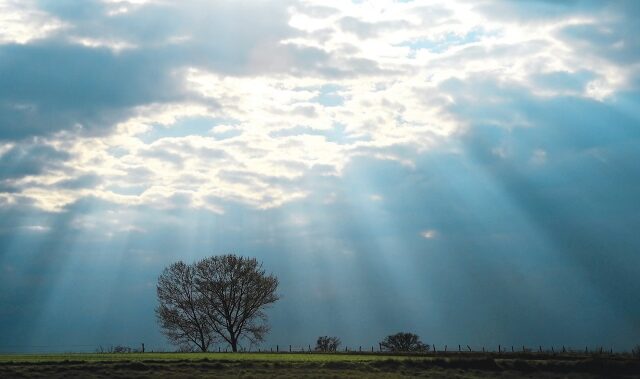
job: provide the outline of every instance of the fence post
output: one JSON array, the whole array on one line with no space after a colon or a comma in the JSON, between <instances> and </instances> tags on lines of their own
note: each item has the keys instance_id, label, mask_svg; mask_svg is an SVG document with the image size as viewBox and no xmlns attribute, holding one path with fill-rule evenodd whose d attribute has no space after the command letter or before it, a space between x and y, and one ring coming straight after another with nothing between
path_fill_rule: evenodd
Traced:
<instances>
[{"instance_id":1,"label":"fence post","mask_svg":"<svg viewBox=\"0 0 640 379\"><path fill-rule=\"evenodd\" d=\"M447 352L447 345L445 345L444 351Z\"/></svg>"},{"instance_id":2,"label":"fence post","mask_svg":"<svg viewBox=\"0 0 640 379\"><path fill-rule=\"evenodd\" d=\"M146 344L142 343L142 353L145 353L145 345Z\"/></svg>"},{"instance_id":3,"label":"fence post","mask_svg":"<svg viewBox=\"0 0 640 379\"><path fill-rule=\"evenodd\" d=\"M276 345L276 352L279 352L279 345Z\"/></svg>"},{"instance_id":4,"label":"fence post","mask_svg":"<svg viewBox=\"0 0 640 379\"><path fill-rule=\"evenodd\" d=\"M539 352L542 353L542 348L540 344L539 348Z\"/></svg>"},{"instance_id":5,"label":"fence post","mask_svg":"<svg viewBox=\"0 0 640 379\"><path fill-rule=\"evenodd\" d=\"M485 348L483 345L482 349L483 353L485 352Z\"/></svg>"},{"instance_id":6,"label":"fence post","mask_svg":"<svg viewBox=\"0 0 640 379\"><path fill-rule=\"evenodd\" d=\"M459 346L459 352L461 352L461 346L459 343L458 348Z\"/></svg>"},{"instance_id":7,"label":"fence post","mask_svg":"<svg viewBox=\"0 0 640 379\"><path fill-rule=\"evenodd\" d=\"M308 345L309 349L309 353L311 353L311 349L310 344Z\"/></svg>"},{"instance_id":8,"label":"fence post","mask_svg":"<svg viewBox=\"0 0 640 379\"><path fill-rule=\"evenodd\" d=\"M512 354L514 352L514 348L513 345L511 346Z\"/></svg>"},{"instance_id":9,"label":"fence post","mask_svg":"<svg viewBox=\"0 0 640 379\"><path fill-rule=\"evenodd\" d=\"M499 343L498 348L498 353L501 353L501 346Z\"/></svg>"},{"instance_id":10,"label":"fence post","mask_svg":"<svg viewBox=\"0 0 640 379\"><path fill-rule=\"evenodd\" d=\"M289 352L293 351L292 350L291 345L289 345Z\"/></svg>"},{"instance_id":11,"label":"fence post","mask_svg":"<svg viewBox=\"0 0 640 379\"><path fill-rule=\"evenodd\" d=\"M433 349L434 353L437 353L436 345L434 343L433 345Z\"/></svg>"},{"instance_id":12,"label":"fence post","mask_svg":"<svg viewBox=\"0 0 640 379\"><path fill-rule=\"evenodd\" d=\"M218 352L220 353L221 352L221 348L219 345Z\"/></svg>"},{"instance_id":13,"label":"fence post","mask_svg":"<svg viewBox=\"0 0 640 379\"><path fill-rule=\"evenodd\" d=\"M362 348L360 345L359 347L359 352L363 351L362 350Z\"/></svg>"},{"instance_id":14,"label":"fence post","mask_svg":"<svg viewBox=\"0 0 640 379\"><path fill-rule=\"evenodd\" d=\"M374 348L372 344L371 349L372 354L374 352Z\"/></svg>"}]
</instances>

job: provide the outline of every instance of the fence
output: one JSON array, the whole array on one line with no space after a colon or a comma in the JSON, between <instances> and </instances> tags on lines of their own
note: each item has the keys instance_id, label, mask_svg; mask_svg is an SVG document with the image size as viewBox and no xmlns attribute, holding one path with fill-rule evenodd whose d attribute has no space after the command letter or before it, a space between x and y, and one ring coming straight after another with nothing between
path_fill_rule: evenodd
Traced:
<instances>
[{"instance_id":1,"label":"fence","mask_svg":"<svg viewBox=\"0 0 640 379\"><path fill-rule=\"evenodd\" d=\"M392 352L386 351L379 345L346 345L334 351L327 352L315 350L315 346L310 344L304 345L281 345L277 344L272 346L246 347L238 349L240 353L310 353L320 354L324 353L369 354L392 354L396 353L427 356L463 354L470 355L486 354L511 355L572 355L576 356L585 355L608 355L629 353L625 351L615 351L612 347L596 346L580 348L573 348L565 346L532 346L498 345L494 347L485 346L455 345L427 345L429 350L418 352ZM54 345L0 345L0 353L8 354L15 353L92 353L125 353L168 352L176 351L171 348L146 346L143 342L133 347L116 344L100 344L96 345L84 344ZM232 351L229 347L218 346L209 349L209 353L228 353Z\"/></svg>"}]
</instances>

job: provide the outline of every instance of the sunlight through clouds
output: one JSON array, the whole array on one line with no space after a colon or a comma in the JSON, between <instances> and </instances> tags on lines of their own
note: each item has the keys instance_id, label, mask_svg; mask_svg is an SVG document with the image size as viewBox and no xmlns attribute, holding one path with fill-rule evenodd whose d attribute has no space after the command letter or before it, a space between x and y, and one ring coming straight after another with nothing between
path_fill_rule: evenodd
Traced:
<instances>
[{"instance_id":1,"label":"sunlight through clouds","mask_svg":"<svg viewBox=\"0 0 640 379\"><path fill-rule=\"evenodd\" d=\"M558 30L577 25L594 25L600 21L587 15L533 23L514 23L509 20L490 20L482 7L471 3L387 3L305 2L288 6L288 25L299 31L295 37L281 39L278 54L283 54L287 62L273 66L273 74L251 73L254 58L248 56L248 72L239 76L222 75L211 69L176 65L172 74L188 94L189 101L170 104L141 104L131 110L134 115L112 126L107 136L85 137L63 132L47 137L47 144L69 152L71 156L59 169L13 182L22 190L5 196L32 199L35 205L52 212L88 195L119 204L152 204L171 208L172 202L224 212L218 200L236 200L260 208L273 207L308 195L309 190L296 182L318 167L326 175L339 175L353 156L367 156L394 160L412 166L411 151L422 152L465 130L466 122L447 109L459 97L479 95L442 91L452 79L483 78L507 85L523 86L538 96L574 95L604 99L622 85L638 69L580 56L559 37ZM209 133L169 138L171 129L179 130L184 120L197 115L226 121L224 126L212 121ZM142 50L137 42L100 42L101 36L87 37L76 35L71 39L91 48L107 47L125 55L124 49ZM51 184L81 175L99 175L100 183L92 188L60 189ZM318 101L326 85L336 85L339 103L328 105ZM133 7L138 15L156 6L146 2L108 2L109 6ZM319 57L307 64L307 57L291 55L294 48L313 48ZM112 189L135 186L137 194L122 194ZM145 143L143 133L153 131L159 138ZM231 127L235 131L229 139L217 137ZM131 170L146 170L146 175L133 175ZM15 9L16 20L26 11ZM4 8L14 9L15 4L4 2ZM33 7L39 18L47 16ZM170 10L161 4L157 10ZM116 12L108 17L123 17ZM512 126L527 123L517 120Z\"/></svg>"},{"instance_id":2,"label":"sunlight through clouds","mask_svg":"<svg viewBox=\"0 0 640 379\"><path fill-rule=\"evenodd\" d=\"M178 59L169 73L187 97L185 102L139 104L125 111L127 119L100 127L110 131L100 136L73 135L71 130L45 136L41 143L70 153L70 158L56 169L11 182L21 190L4 196L26 198L42 209L55 211L84 197L93 197L119 204L200 207L223 213L222 200L240 201L258 208L274 207L307 196L310 191L299 180L318 168L323 175L339 175L354 156L366 156L394 160L411 167L410 151L423 152L464 131L469 125L447 109L461 97L476 97L477 93L456 93L450 82L478 77L502 85L516 85L544 97L570 95L604 99L627 82L625 78L639 70L601 59L579 57L557 31L577 25L597 25L601 20L585 15L532 23L514 23L509 20L490 20L482 7L473 3L388 3L304 2L286 6L291 37L272 42L287 62L276 63L268 74L258 68L272 51L262 50L260 40L252 41L253 49L240 76L218 73L215 67L186 66ZM139 42L117 42L118 35L108 36L114 42L102 41L100 36L83 37L80 30L72 31L71 40L91 48L108 48L119 54L143 54L148 48ZM108 19L95 19L106 25L126 13L144 14L147 9L170 13L172 6L147 2L109 2ZM196 116L212 118L209 132L173 137L172 130L180 130L185 121ZM86 188L56 188L55 183L81 175L94 175L100 178L98 185ZM318 100L327 86L338 84L334 105ZM18 20L27 8L4 2L4 7L13 11ZM49 19L33 5L28 9L44 21ZM516 119L505 127L526 126L528 121ZM139 188L124 195L114 188ZM154 141L145 141L145 132L157 135ZM187 47L195 43L190 37L181 42ZM318 58L304 57L306 47ZM227 129L234 132L227 138L219 138ZM540 162L542 155L531 159Z\"/></svg>"},{"instance_id":3,"label":"sunlight through clouds","mask_svg":"<svg viewBox=\"0 0 640 379\"><path fill-rule=\"evenodd\" d=\"M432 343L588 343L608 339L623 347L640 338L634 323L640 316L637 275L639 241L637 237L640 145L640 7L634 1L396 1L288 0L284 1L46 0L0 0L0 267L6 274L0 280L0 352L4 341L100 340L133 337L117 325L127 325L161 348L164 342L153 322L153 283L166 263L226 252L255 256L277 273L288 292L273 312L273 344L289 345L314 338L307 324L313 324L349 344L375 344L378 337L405 327L430 336ZM83 308L83 314L69 316L78 329L55 328L73 306Z\"/></svg>"}]
</instances>

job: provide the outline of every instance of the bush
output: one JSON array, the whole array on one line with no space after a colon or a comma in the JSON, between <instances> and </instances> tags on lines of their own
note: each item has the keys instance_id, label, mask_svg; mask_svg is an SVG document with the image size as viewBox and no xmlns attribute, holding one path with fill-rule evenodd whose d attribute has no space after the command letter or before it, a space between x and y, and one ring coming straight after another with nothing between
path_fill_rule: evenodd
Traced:
<instances>
[{"instance_id":1,"label":"bush","mask_svg":"<svg viewBox=\"0 0 640 379\"><path fill-rule=\"evenodd\" d=\"M389 335L382 341L380 343L381 348L385 351L394 352L426 352L430 350L430 346L421 342L419 336L412 333L400 332L393 335Z\"/></svg>"},{"instance_id":2,"label":"bush","mask_svg":"<svg viewBox=\"0 0 640 379\"><path fill-rule=\"evenodd\" d=\"M325 352L336 352L341 343L340 339L337 337L322 336L318 337L315 349L316 351Z\"/></svg>"}]
</instances>

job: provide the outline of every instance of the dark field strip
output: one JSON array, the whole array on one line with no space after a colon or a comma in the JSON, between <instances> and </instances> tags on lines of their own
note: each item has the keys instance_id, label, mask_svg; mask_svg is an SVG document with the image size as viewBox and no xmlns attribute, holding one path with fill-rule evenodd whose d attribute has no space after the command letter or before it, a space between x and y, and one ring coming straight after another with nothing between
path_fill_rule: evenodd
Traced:
<instances>
[{"instance_id":1,"label":"dark field strip","mask_svg":"<svg viewBox=\"0 0 640 379\"><path fill-rule=\"evenodd\" d=\"M376 356L306 354L307 360L301 359L304 354L278 355L267 357L257 355L251 360L251 354L236 354L247 358L239 359L182 359L180 354L173 354L176 359L167 359L170 353L165 353L165 359L90 359L46 360L39 356L39 360L25 361L3 360L0 364L0 378L14 378L29 377L52 378L74 377L91 378L196 377L346 377L359 378L363 377L380 378L403 377L456 377L460 378L513 377L543 377L554 378L605 377L640 378L640 361L626 358L591 358L567 360L557 359L542 359L532 360L512 358L476 357L392 357ZM82 357L92 355L83 353Z\"/></svg>"}]
</instances>

